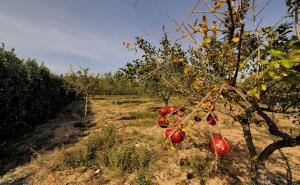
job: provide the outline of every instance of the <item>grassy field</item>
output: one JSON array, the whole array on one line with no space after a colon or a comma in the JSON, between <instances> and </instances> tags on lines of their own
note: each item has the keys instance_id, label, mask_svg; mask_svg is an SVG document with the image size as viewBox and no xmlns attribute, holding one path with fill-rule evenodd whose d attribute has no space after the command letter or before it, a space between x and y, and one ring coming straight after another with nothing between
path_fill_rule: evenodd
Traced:
<instances>
[{"instance_id":1,"label":"grassy field","mask_svg":"<svg viewBox=\"0 0 300 185\"><path fill-rule=\"evenodd\" d=\"M1 172L0 184L105 184L113 184L117 185L124 184L216 184L249 184L250 161L243 138L242 128L231 119L217 112L220 122L215 126L209 126L204 120L194 125L193 129L187 131L187 138L181 143L176 146L176 151L170 151L165 142L164 130L155 124L158 118L157 108L163 105L162 101L145 97L127 96L119 96L117 105L115 96L101 96L89 101L89 114L86 123L83 118L83 103L77 100L65 108L56 118L37 128L31 133L11 143L6 143L0 160ZM287 165L287 159L292 171L293 181L300 183L300 147L281 149L285 157L277 150L267 162L268 174L274 184L284 184ZM208 151L209 129L214 133L220 133L228 139L232 147L230 154L218 160L217 169L214 165L214 154ZM266 127L253 125L252 129L255 146L260 148L272 142L272 138L266 134ZM289 123L284 119L284 115L276 115L282 129L289 129ZM171 99L170 104L180 104L179 99ZM223 109L222 105L218 105L217 110Z\"/></svg>"}]
</instances>

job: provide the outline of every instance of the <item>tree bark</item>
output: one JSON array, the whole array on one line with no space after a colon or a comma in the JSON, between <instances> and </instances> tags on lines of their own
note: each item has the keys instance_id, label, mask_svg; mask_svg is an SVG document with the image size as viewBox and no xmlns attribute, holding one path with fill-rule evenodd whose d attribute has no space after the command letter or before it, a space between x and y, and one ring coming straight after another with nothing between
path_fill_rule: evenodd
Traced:
<instances>
[{"instance_id":1,"label":"tree bark","mask_svg":"<svg viewBox=\"0 0 300 185\"><path fill-rule=\"evenodd\" d=\"M84 115L84 119L86 119L87 111L88 98L87 94L85 98L85 102Z\"/></svg>"},{"instance_id":2,"label":"tree bark","mask_svg":"<svg viewBox=\"0 0 300 185\"><path fill-rule=\"evenodd\" d=\"M255 157L257 156L257 153L254 145L250 128L250 123L248 119L243 117L237 117L237 119L240 123L242 127L243 131L244 137L248 151L250 156L251 162L251 180L257 184L259 185L262 184L269 184L265 167L265 163L264 161L260 162L255 161Z\"/></svg>"}]
</instances>

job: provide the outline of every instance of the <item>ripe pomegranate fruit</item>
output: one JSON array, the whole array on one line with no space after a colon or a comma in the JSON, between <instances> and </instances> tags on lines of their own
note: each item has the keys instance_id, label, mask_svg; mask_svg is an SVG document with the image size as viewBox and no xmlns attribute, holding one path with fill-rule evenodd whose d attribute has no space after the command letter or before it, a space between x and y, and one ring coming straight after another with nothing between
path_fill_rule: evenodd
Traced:
<instances>
[{"instance_id":1,"label":"ripe pomegranate fruit","mask_svg":"<svg viewBox=\"0 0 300 185\"><path fill-rule=\"evenodd\" d=\"M179 130L175 132L171 138L171 142L174 143L179 143L183 141L185 137L185 132L184 132L180 130ZM165 135L167 139L171 133L172 135L173 131L177 128L173 127L169 127L167 130L166 128Z\"/></svg>"},{"instance_id":2,"label":"ripe pomegranate fruit","mask_svg":"<svg viewBox=\"0 0 300 185\"><path fill-rule=\"evenodd\" d=\"M173 114L177 112L177 107L175 106L170 106L167 108L168 112L168 113Z\"/></svg>"},{"instance_id":3,"label":"ripe pomegranate fruit","mask_svg":"<svg viewBox=\"0 0 300 185\"><path fill-rule=\"evenodd\" d=\"M165 117L160 117L158 121L158 125L162 128L167 128L167 127L169 124L169 122L167 118Z\"/></svg>"},{"instance_id":4,"label":"ripe pomegranate fruit","mask_svg":"<svg viewBox=\"0 0 300 185\"><path fill-rule=\"evenodd\" d=\"M212 113L208 115L207 120L208 124L212 125L216 125L216 124L218 120L218 118L216 114Z\"/></svg>"},{"instance_id":5,"label":"ripe pomegranate fruit","mask_svg":"<svg viewBox=\"0 0 300 185\"><path fill-rule=\"evenodd\" d=\"M217 154L220 157L226 155L230 152L230 145L228 141L224 136L223 138L220 134L216 134L213 138L210 139L209 145L210 151L214 153L216 148Z\"/></svg>"},{"instance_id":6,"label":"ripe pomegranate fruit","mask_svg":"<svg viewBox=\"0 0 300 185\"><path fill-rule=\"evenodd\" d=\"M166 116L164 115L168 114L168 108L166 107L160 107L158 111L160 112L158 113L162 116Z\"/></svg>"}]
</instances>

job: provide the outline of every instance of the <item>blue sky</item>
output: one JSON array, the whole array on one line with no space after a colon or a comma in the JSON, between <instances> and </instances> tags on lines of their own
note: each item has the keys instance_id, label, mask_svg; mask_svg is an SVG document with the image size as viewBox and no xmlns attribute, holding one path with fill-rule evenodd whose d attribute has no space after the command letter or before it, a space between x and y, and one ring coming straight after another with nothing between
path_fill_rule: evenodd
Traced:
<instances>
[{"instance_id":1,"label":"blue sky","mask_svg":"<svg viewBox=\"0 0 300 185\"><path fill-rule=\"evenodd\" d=\"M163 24L169 30L175 27L168 18L168 16L179 21L185 17L194 4L195 0L92 0L0 0L0 42L4 42L8 49L12 47L16 48L16 53L22 58L34 58L48 66L52 70L57 73L64 73L68 71L70 64L76 68L77 66L88 67L94 72L105 72L114 71L138 56L132 52L127 51L122 45L122 41L129 42L134 41L134 37L148 33L154 34L144 37L155 43L160 39L160 35L154 33L159 32ZM263 19L261 25L266 25L275 23L278 19L286 13L284 0L272 0L268 7L260 15ZM268 0L257 0L259 6L262 6ZM204 9L204 7L201 3L199 9Z\"/></svg>"}]
</instances>

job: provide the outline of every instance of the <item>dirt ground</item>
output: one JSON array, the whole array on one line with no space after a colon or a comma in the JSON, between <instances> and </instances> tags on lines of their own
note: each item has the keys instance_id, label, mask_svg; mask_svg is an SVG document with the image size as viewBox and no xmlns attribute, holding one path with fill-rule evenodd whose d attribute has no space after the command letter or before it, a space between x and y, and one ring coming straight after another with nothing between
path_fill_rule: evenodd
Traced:
<instances>
[{"instance_id":1,"label":"dirt ground","mask_svg":"<svg viewBox=\"0 0 300 185\"><path fill-rule=\"evenodd\" d=\"M139 172L125 173L119 174L108 167L102 166L95 170L83 167L61 170L55 170L51 168L59 159L64 149L74 148L83 143L89 135L101 130L109 124L115 125L117 129L117 135L122 141L132 143L137 147L144 146L154 151L156 155L155 162L144 172L147 178L151 180L153 184L219 184L249 184L250 161L240 125L217 111L219 121L217 125L211 126L204 121L194 124L193 129L187 130L186 139L181 143L175 146L175 150L170 150L166 145L164 138L165 129L159 127L155 124L158 118L157 108L162 105L161 101L149 98L130 96L120 96L116 105L116 97L108 96L101 96L90 100L88 124L83 121L83 106L81 101L75 101L65 108L57 117L38 127L32 133L22 137L12 143L6 143L1 146L2 155L0 161L0 185L27 184L113 184L117 185L124 184L136 184L136 178ZM292 148L283 148L281 153L277 150L267 162L268 177L275 184L286 184L286 178L287 162L291 170L294 184L300 184L300 146ZM199 164L207 159L213 159L215 155L208 150L209 132L220 133L229 140L231 147L230 154L217 160L217 166L209 167L210 163L203 163L202 169L185 164L193 163L194 159L200 158ZM267 134L266 125L259 126L252 124L251 130L253 134L254 143L259 152L272 141L272 137ZM282 115L276 114L276 118L280 124L280 129L288 129L293 127L296 132L300 132L299 127L290 124L289 120ZM171 104L178 104L179 100L171 100ZM217 110L222 109L222 105L218 105Z\"/></svg>"}]
</instances>

